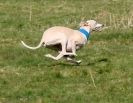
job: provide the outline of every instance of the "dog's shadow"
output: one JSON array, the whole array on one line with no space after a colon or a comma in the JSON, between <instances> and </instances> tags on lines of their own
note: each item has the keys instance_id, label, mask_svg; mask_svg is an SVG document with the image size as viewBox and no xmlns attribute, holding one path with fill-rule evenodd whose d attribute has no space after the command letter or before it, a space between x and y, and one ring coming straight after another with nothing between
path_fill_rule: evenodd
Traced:
<instances>
[{"instance_id":1,"label":"dog's shadow","mask_svg":"<svg viewBox=\"0 0 133 103\"><path fill-rule=\"evenodd\" d=\"M82 63L82 62L78 64L79 63L73 63L69 61L65 62L67 61L60 62L60 61L52 64L46 65L49 67L62 66L72 67L73 66L93 66L99 63L104 63L102 62L107 63L109 63L111 61L107 58L102 58L92 61L88 62L90 63L85 62L87 63Z\"/></svg>"},{"instance_id":2,"label":"dog's shadow","mask_svg":"<svg viewBox=\"0 0 133 103\"><path fill-rule=\"evenodd\" d=\"M101 62L107 63L111 61L107 58L102 58L98 59L92 62L86 64L89 66L91 66L92 64L92 66L98 63L103 63Z\"/></svg>"}]
</instances>

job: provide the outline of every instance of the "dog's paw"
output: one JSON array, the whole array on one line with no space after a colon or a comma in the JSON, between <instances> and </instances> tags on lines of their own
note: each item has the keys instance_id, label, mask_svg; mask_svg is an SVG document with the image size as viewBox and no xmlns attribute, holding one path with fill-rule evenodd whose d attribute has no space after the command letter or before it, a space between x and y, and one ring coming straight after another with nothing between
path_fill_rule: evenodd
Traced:
<instances>
[{"instance_id":1,"label":"dog's paw","mask_svg":"<svg viewBox=\"0 0 133 103\"><path fill-rule=\"evenodd\" d=\"M46 54L45 57L49 57L47 58L51 57L51 54Z\"/></svg>"},{"instance_id":2,"label":"dog's paw","mask_svg":"<svg viewBox=\"0 0 133 103\"><path fill-rule=\"evenodd\" d=\"M80 60L76 60L78 61L71 59L73 58L67 57L67 61L77 64L79 64L83 61Z\"/></svg>"},{"instance_id":3,"label":"dog's paw","mask_svg":"<svg viewBox=\"0 0 133 103\"><path fill-rule=\"evenodd\" d=\"M75 62L79 63L77 64L79 64L83 61L79 60Z\"/></svg>"},{"instance_id":4,"label":"dog's paw","mask_svg":"<svg viewBox=\"0 0 133 103\"><path fill-rule=\"evenodd\" d=\"M71 56L75 56L76 58L77 54L75 53L70 53L67 55Z\"/></svg>"},{"instance_id":5,"label":"dog's paw","mask_svg":"<svg viewBox=\"0 0 133 103\"><path fill-rule=\"evenodd\" d=\"M71 53L70 56L72 56L76 57L78 55L75 53Z\"/></svg>"},{"instance_id":6,"label":"dog's paw","mask_svg":"<svg viewBox=\"0 0 133 103\"><path fill-rule=\"evenodd\" d=\"M74 56L77 56L76 52L75 54L74 52Z\"/></svg>"}]
</instances>

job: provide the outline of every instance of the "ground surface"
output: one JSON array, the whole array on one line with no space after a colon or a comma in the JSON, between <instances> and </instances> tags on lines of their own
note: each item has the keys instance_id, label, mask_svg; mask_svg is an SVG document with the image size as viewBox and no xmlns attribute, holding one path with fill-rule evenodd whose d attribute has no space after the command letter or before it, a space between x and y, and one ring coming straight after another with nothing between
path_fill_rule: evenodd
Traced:
<instances>
[{"instance_id":1,"label":"ground surface","mask_svg":"<svg viewBox=\"0 0 133 103\"><path fill-rule=\"evenodd\" d=\"M132 16L133 4L133 0L28 0L0 0L0 103L133 103L133 35L132 24L133 20ZM54 61L48 58L44 57L45 54L50 53L57 56L57 53L49 49L40 48L40 49L33 51L25 48L21 45L20 40L24 40L28 44L32 46L36 46L39 42L44 30L52 26L59 25L66 26L75 29L79 29L79 22L82 20L86 20L89 19L94 19L108 26L112 27L98 33L99 32L92 33L89 44L76 53L79 55L75 58L84 61L78 66L67 62L63 59L59 61Z\"/></svg>"}]
</instances>

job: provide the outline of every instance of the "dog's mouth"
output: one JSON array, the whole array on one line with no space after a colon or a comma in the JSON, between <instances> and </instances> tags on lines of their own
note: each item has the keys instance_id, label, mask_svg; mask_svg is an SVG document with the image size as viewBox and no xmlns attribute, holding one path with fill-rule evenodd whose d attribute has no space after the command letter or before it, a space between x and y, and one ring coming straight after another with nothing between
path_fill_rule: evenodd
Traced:
<instances>
[{"instance_id":1,"label":"dog's mouth","mask_svg":"<svg viewBox=\"0 0 133 103\"><path fill-rule=\"evenodd\" d=\"M102 28L105 26L102 24L97 24L95 28L94 27L93 31L102 31Z\"/></svg>"},{"instance_id":2,"label":"dog's mouth","mask_svg":"<svg viewBox=\"0 0 133 103\"><path fill-rule=\"evenodd\" d=\"M95 27L97 28L93 29L93 31L102 31L102 27Z\"/></svg>"}]
</instances>

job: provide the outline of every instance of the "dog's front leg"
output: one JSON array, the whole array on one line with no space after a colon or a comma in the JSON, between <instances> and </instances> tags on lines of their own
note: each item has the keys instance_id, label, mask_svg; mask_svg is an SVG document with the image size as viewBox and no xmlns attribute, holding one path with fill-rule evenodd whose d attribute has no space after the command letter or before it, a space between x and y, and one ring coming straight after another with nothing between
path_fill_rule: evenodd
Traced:
<instances>
[{"instance_id":1,"label":"dog's front leg","mask_svg":"<svg viewBox=\"0 0 133 103\"><path fill-rule=\"evenodd\" d=\"M72 48L72 52L67 52L67 45L68 43L67 42L63 42L61 43L62 47L62 49L61 53L64 55L72 55L77 56L76 53L76 45L74 41L72 41L71 44ZM68 42L70 42L69 40Z\"/></svg>"},{"instance_id":2,"label":"dog's front leg","mask_svg":"<svg viewBox=\"0 0 133 103\"><path fill-rule=\"evenodd\" d=\"M77 56L76 51L76 45L75 41L72 41L72 53L76 56Z\"/></svg>"}]
</instances>

